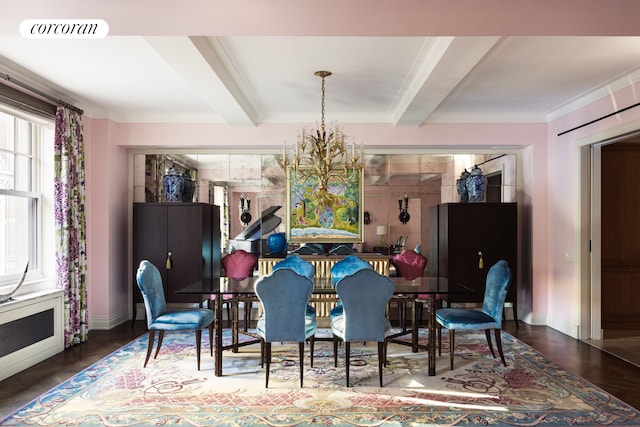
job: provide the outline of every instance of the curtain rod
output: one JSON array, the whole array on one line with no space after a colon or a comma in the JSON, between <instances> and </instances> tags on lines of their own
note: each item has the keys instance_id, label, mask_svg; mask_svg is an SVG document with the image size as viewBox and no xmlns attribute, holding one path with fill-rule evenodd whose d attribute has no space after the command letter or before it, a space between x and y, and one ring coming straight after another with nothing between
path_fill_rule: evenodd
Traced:
<instances>
[{"instance_id":1,"label":"curtain rod","mask_svg":"<svg viewBox=\"0 0 640 427\"><path fill-rule=\"evenodd\" d=\"M640 103L637 103L621 109L605 115L598 118L582 124L570 129L557 134L557 136L561 136L568 133L586 126L620 113L635 107L640 106Z\"/></svg>"},{"instance_id":2,"label":"curtain rod","mask_svg":"<svg viewBox=\"0 0 640 427\"><path fill-rule=\"evenodd\" d=\"M84 114L84 111L68 103L54 97L31 86L21 82L9 76L8 74L0 73L0 77L7 81L12 83L18 86L50 101L56 104L70 109L81 115Z\"/></svg>"}]
</instances>

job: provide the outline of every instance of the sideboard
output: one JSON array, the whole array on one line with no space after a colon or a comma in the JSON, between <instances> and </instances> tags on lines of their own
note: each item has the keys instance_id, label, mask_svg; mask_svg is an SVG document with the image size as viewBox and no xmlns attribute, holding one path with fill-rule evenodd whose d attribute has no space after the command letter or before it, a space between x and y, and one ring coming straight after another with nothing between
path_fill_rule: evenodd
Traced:
<instances>
[{"instance_id":1,"label":"sideboard","mask_svg":"<svg viewBox=\"0 0 640 427\"><path fill-rule=\"evenodd\" d=\"M301 255L302 258L314 265L316 278L330 278L333 265L347 256L345 255ZM389 256L385 255L370 253L357 253L356 255L373 266L374 270L380 274L387 276L389 275L390 261ZM330 311L335 301L335 297L330 295L314 295L311 304L316 308L318 316L324 317L329 316ZM285 258L259 258L258 264L259 276L270 274L274 265Z\"/></svg>"}]
</instances>

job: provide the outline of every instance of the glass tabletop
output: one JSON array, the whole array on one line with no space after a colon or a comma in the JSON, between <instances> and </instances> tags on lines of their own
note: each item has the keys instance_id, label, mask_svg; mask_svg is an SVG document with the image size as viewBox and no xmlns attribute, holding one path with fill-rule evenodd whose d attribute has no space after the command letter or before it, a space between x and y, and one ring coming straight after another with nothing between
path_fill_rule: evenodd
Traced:
<instances>
[{"instance_id":1,"label":"glass tabletop","mask_svg":"<svg viewBox=\"0 0 640 427\"><path fill-rule=\"evenodd\" d=\"M460 283L451 283L447 278L441 277L420 277L413 280L407 280L401 277L388 277L394 285L394 294L436 294L441 295L474 293L474 290ZM257 277L252 277L241 280L237 280L226 277L204 279L193 283L175 292L177 294L195 294L199 295L216 294L229 294L234 295L253 294L255 283L260 279ZM314 294L330 294L335 293L335 289L332 284L330 279L326 278L316 278L314 281Z\"/></svg>"}]
</instances>

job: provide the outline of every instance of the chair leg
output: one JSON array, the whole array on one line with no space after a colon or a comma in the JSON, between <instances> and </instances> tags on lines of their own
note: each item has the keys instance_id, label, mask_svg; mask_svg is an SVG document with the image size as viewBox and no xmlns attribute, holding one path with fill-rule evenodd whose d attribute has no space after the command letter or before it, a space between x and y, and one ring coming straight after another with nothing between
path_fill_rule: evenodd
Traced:
<instances>
[{"instance_id":1,"label":"chair leg","mask_svg":"<svg viewBox=\"0 0 640 427\"><path fill-rule=\"evenodd\" d=\"M492 343L491 338L490 329L485 329L485 333L489 348L494 359L496 358Z\"/></svg>"},{"instance_id":2,"label":"chair leg","mask_svg":"<svg viewBox=\"0 0 640 427\"><path fill-rule=\"evenodd\" d=\"M304 342L300 342L299 345L299 352L300 366L299 370L300 382L300 386L302 389L303 385L303 370L304 360L303 362L304 356Z\"/></svg>"},{"instance_id":3,"label":"chair leg","mask_svg":"<svg viewBox=\"0 0 640 427\"><path fill-rule=\"evenodd\" d=\"M496 344L498 348L499 354L504 366L506 367L507 366L506 361L504 357L502 345L501 340L501 330L499 329L495 329L494 331L496 342Z\"/></svg>"},{"instance_id":4,"label":"chair leg","mask_svg":"<svg viewBox=\"0 0 640 427\"><path fill-rule=\"evenodd\" d=\"M147 353L143 367L146 367L147 364L149 359L152 352L153 347L155 338L155 330L149 330L148 333L149 336Z\"/></svg>"},{"instance_id":5,"label":"chair leg","mask_svg":"<svg viewBox=\"0 0 640 427\"><path fill-rule=\"evenodd\" d=\"M270 371L271 353L271 342L266 342L265 345L265 351L266 369L266 373L265 388L268 388L269 375Z\"/></svg>"},{"instance_id":6,"label":"chair leg","mask_svg":"<svg viewBox=\"0 0 640 427\"><path fill-rule=\"evenodd\" d=\"M440 357L442 354L442 328L440 324L437 325L437 328L438 354Z\"/></svg>"},{"instance_id":7,"label":"chair leg","mask_svg":"<svg viewBox=\"0 0 640 427\"><path fill-rule=\"evenodd\" d=\"M229 302L225 302L224 305L226 306L227 318L228 322L232 321L231 320L231 303Z\"/></svg>"},{"instance_id":8,"label":"chair leg","mask_svg":"<svg viewBox=\"0 0 640 427\"><path fill-rule=\"evenodd\" d=\"M213 358L213 348L214 346L213 341L213 337L214 333L213 328L214 322L213 322L209 325L208 329L209 337L210 350L210 354Z\"/></svg>"},{"instance_id":9,"label":"chair leg","mask_svg":"<svg viewBox=\"0 0 640 427\"><path fill-rule=\"evenodd\" d=\"M197 363L197 367L198 371L200 370L201 350L201 338L202 332L199 328L195 331L196 339L196 343Z\"/></svg>"},{"instance_id":10,"label":"chair leg","mask_svg":"<svg viewBox=\"0 0 640 427\"><path fill-rule=\"evenodd\" d=\"M383 387L383 363L385 356L385 352L384 348L385 346L385 342L378 342L378 361L379 375L380 387Z\"/></svg>"},{"instance_id":11,"label":"chair leg","mask_svg":"<svg viewBox=\"0 0 640 427\"><path fill-rule=\"evenodd\" d=\"M350 343L349 341L345 341L345 350L346 370L346 387L349 387L349 380L350 360Z\"/></svg>"},{"instance_id":12,"label":"chair leg","mask_svg":"<svg viewBox=\"0 0 640 427\"><path fill-rule=\"evenodd\" d=\"M158 341L156 351L154 355L154 359L156 359L162 345L164 336L164 331L160 329L158 337Z\"/></svg>"},{"instance_id":13,"label":"chair leg","mask_svg":"<svg viewBox=\"0 0 640 427\"><path fill-rule=\"evenodd\" d=\"M337 353L338 343L338 337L335 335L333 335L333 347L334 363L334 367L337 367L338 365Z\"/></svg>"},{"instance_id":14,"label":"chair leg","mask_svg":"<svg viewBox=\"0 0 640 427\"><path fill-rule=\"evenodd\" d=\"M450 351L450 369L453 370L454 368L454 358L455 338L455 330L451 329L449 331Z\"/></svg>"},{"instance_id":15,"label":"chair leg","mask_svg":"<svg viewBox=\"0 0 640 427\"><path fill-rule=\"evenodd\" d=\"M314 359L314 342L315 344L314 336L311 336L309 340L310 346L310 365L313 369Z\"/></svg>"},{"instance_id":16,"label":"chair leg","mask_svg":"<svg viewBox=\"0 0 640 427\"><path fill-rule=\"evenodd\" d=\"M260 339L260 356L261 368L264 368L265 354L265 341L262 339Z\"/></svg>"}]
</instances>

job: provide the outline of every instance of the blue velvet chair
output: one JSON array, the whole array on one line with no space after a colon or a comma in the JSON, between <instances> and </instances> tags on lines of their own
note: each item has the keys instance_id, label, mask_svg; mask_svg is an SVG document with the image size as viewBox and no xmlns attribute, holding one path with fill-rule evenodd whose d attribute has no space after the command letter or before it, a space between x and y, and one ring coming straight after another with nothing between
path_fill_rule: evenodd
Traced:
<instances>
[{"instance_id":1,"label":"blue velvet chair","mask_svg":"<svg viewBox=\"0 0 640 427\"><path fill-rule=\"evenodd\" d=\"M272 267L272 272L282 268L288 268L293 270L299 274L308 278L313 281L315 274L315 268L313 264L303 259L298 255L290 255L283 260L278 262ZM310 316L316 316L316 309L312 306L308 304L306 310L306 314Z\"/></svg>"},{"instance_id":2,"label":"blue velvet chair","mask_svg":"<svg viewBox=\"0 0 640 427\"><path fill-rule=\"evenodd\" d=\"M394 285L388 277L381 275L372 269L363 268L338 280L335 286L338 295L342 302L343 309L341 313L331 314L331 326L333 337L334 364L337 368L337 349L339 339L345 342L346 384L349 388L350 352L350 343L355 341L362 342L378 342L378 362L380 386L383 387L383 367L386 363L387 336L391 333L391 324L386 315L387 305L394 291Z\"/></svg>"},{"instance_id":3,"label":"blue velvet chair","mask_svg":"<svg viewBox=\"0 0 640 427\"><path fill-rule=\"evenodd\" d=\"M146 260L142 260L136 273L137 283L144 300L149 337L147 353L143 367L146 367L152 351L155 339L155 332L159 331L157 347L154 358L158 356L163 340L165 331L190 330L195 330L196 340L197 366L200 371L201 339L202 329L209 328L209 341L212 357L213 355L213 328L214 314L212 310L203 308L193 309L167 310L162 280L160 273L156 266Z\"/></svg>"},{"instance_id":4,"label":"blue velvet chair","mask_svg":"<svg viewBox=\"0 0 640 427\"><path fill-rule=\"evenodd\" d=\"M491 329L494 330L496 343L502 363L506 366L501 340L501 330L504 304L507 292L512 280L512 274L508 263L504 260L500 260L490 268L487 276L482 311L465 308L444 308L436 310L436 321L443 327L449 329L450 355L450 369L454 368L455 330L480 330L484 329L489 347L494 359L495 355L491 340Z\"/></svg>"},{"instance_id":5,"label":"blue velvet chair","mask_svg":"<svg viewBox=\"0 0 640 427\"><path fill-rule=\"evenodd\" d=\"M363 260L355 255L348 255L343 259L335 263L331 269L331 280L333 287L341 279L346 276L352 274L361 269L365 269L374 270L372 265L368 262ZM342 313L343 309L341 301L338 301L338 304L330 311L330 316L335 316Z\"/></svg>"},{"instance_id":6,"label":"blue velvet chair","mask_svg":"<svg viewBox=\"0 0 640 427\"><path fill-rule=\"evenodd\" d=\"M268 275L260 278L255 285L255 291L262 305L263 310L262 315L258 321L256 332L261 341L261 366L266 360L266 372L265 387L268 387L271 357L271 342L299 342L300 373L300 386L303 386L304 341L309 340L310 344L311 364L313 368L314 335L317 328L315 311L312 315L307 315L306 308L314 286L313 281L289 268L279 268Z\"/></svg>"}]
</instances>

